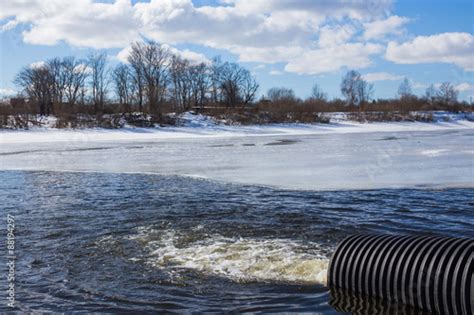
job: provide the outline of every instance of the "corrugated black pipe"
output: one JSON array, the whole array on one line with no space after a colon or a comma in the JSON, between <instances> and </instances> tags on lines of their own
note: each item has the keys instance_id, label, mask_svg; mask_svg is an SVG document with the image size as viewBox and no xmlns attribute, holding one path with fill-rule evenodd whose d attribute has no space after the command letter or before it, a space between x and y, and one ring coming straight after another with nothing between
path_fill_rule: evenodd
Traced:
<instances>
[{"instance_id":1,"label":"corrugated black pipe","mask_svg":"<svg viewBox=\"0 0 474 315\"><path fill-rule=\"evenodd\" d=\"M364 296L379 298L385 301L409 305L419 309L438 314L459 314L472 315L474 303L474 239L439 236L410 236L367 234L358 234L346 238L339 244L330 261L328 272L328 284L331 289L345 289Z\"/></svg>"}]
</instances>

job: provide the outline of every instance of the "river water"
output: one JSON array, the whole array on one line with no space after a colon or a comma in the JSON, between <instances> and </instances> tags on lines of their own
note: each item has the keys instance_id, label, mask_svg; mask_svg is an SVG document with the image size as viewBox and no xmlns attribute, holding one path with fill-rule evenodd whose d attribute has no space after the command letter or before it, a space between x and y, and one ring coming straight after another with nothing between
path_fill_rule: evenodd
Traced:
<instances>
[{"instance_id":1,"label":"river water","mask_svg":"<svg viewBox=\"0 0 474 315\"><path fill-rule=\"evenodd\" d=\"M0 171L0 196L3 212L14 215L16 224L16 308L24 312L54 311L101 312L212 311L247 311L252 312L303 311L337 313L340 309L332 301L332 295L325 286L328 260L337 243L350 234L361 232L416 234L437 234L468 237L474 237L474 188L341 190L329 191L295 190L229 183L168 175L40 171ZM4 256L0 254L2 275L6 273ZM0 278L3 295L6 278ZM2 300L0 312L8 310Z\"/></svg>"}]
</instances>

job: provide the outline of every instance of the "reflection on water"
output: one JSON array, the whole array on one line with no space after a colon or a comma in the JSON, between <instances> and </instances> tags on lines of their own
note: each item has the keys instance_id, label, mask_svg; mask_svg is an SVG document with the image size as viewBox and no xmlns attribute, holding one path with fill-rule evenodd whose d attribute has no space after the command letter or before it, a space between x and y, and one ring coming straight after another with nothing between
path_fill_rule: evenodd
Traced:
<instances>
[{"instance_id":1,"label":"reflection on water","mask_svg":"<svg viewBox=\"0 0 474 315\"><path fill-rule=\"evenodd\" d=\"M356 315L376 314L411 315L421 315L430 314L406 305L401 305L386 303L388 302L378 298L367 297L346 290L334 288L330 290L330 305L334 307L335 310L342 313L350 313Z\"/></svg>"},{"instance_id":2,"label":"reflection on water","mask_svg":"<svg viewBox=\"0 0 474 315\"><path fill-rule=\"evenodd\" d=\"M6 213L14 214L17 225L17 309L24 312L55 311L105 312L200 311L313 311L331 313L350 310L337 301L353 302L359 313L371 313L373 302L376 310L386 310L373 299L360 304L356 298L344 299L334 297L324 285L327 262L338 241L350 234L360 232L409 233L419 234L436 233L447 235L474 237L473 189L341 191L326 192L278 190L253 186L241 186L173 176L39 172L0 172L0 198ZM388 312L404 310L399 306L389 306Z\"/></svg>"}]
</instances>

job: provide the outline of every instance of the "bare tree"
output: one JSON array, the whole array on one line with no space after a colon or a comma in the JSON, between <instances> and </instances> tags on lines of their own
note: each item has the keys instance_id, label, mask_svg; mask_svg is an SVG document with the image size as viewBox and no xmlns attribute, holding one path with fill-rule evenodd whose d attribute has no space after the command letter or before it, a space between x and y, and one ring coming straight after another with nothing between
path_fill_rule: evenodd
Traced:
<instances>
[{"instance_id":1,"label":"bare tree","mask_svg":"<svg viewBox=\"0 0 474 315\"><path fill-rule=\"evenodd\" d=\"M398 90L398 94L401 99L409 98L409 97L413 96L411 83L410 83L409 79L405 77L401 84L399 86Z\"/></svg>"},{"instance_id":2,"label":"bare tree","mask_svg":"<svg viewBox=\"0 0 474 315\"><path fill-rule=\"evenodd\" d=\"M118 97L119 103L122 105L127 105L131 104L133 96L133 85L132 74L129 67L124 64L118 64L112 72L112 79L114 83L115 90Z\"/></svg>"},{"instance_id":3,"label":"bare tree","mask_svg":"<svg viewBox=\"0 0 474 315\"><path fill-rule=\"evenodd\" d=\"M320 101L326 101L327 99L327 94L322 91L318 84L314 84L312 88L312 92L310 98L310 99Z\"/></svg>"},{"instance_id":4,"label":"bare tree","mask_svg":"<svg viewBox=\"0 0 474 315\"><path fill-rule=\"evenodd\" d=\"M64 97L66 85L66 73L64 69L63 63L61 59L56 57L47 61L47 66L54 78L54 87L53 98L52 103L61 103L64 101Z\"/></svg>"},{"instance_id":5,"label":"bare tree","mask_svg":"<svg viewBox=\"0 0 474 315\"><path fill-rule=\"evenodd\" d=\"M435 86L432 84L426 89L425 93L425 97L427 101L431 104L433 104L435 101L437 97L437 92Z\"/></svg>"},{"instance_id":6,"label":"bare tree","mask_svg":"<svg viewBox=\"0 0 474 315\"><path fill-rule=\"evenodd\" d=\"M105 53L95 53L88 56L87 65L89 67L91 79L90 82L92 97L94 108L96 112L99 108L103 107L107 93L108 83L108 74L106 70L106 58L107 58Z\"/></svg>"},{"instance_id":7,"label":"bare tree","mask_svg":"<svg viewBox=\"0 0 474 315\"><path fill-rule=\"evenodd\" d=\"M439 89L438 94L439 99L445 104L450 105L457 103L458 93L453 85L449 82L445 82L440 85Z\"/></svg>"},{"instance_id":8,"label":"bare tree","mask_svg":"<svg viewBox=\"0 0 474 315\"><path fill-rule=\"evenodd\" d=\"M239 105L244 106L253 101L259 86L255 79L248 70L234 63L225 62L222 66L220 74L222 98L228 107L235 107Z\"/></svg>"},{"instance_id":9,"label":"bare tree","mask_svg":"<svg viewBox=\"0 0 474 315\"><path fill-rule=\"evenodd\" d=\"M358 103L358 91L357 89L358 81L362 79L359 73L353 70L352 70L347 73L346 74L341 83L341 92L346 99L348 104L351 105L357 105Z\"/></svg>"},{"instance_id":10,"label":"bare tree","mask_svg":"<svg viewBox=\"0 0 474 315\"><path fill-rule=\"evenodd\" d=\"M188 110L190 106L191 90L191 83L192 79L190 76L190 65L189 61L178 56L172 56L171 61L170 71L170 75L172 86L171 92L172 98L176 106L179 111L183 111Z\"/></svg>"},{"instance_id":11,"label":"bare tree","mask_svg":"<svg viewBox=\"0 0 474 315\"><path fill-rule=\"evenodd\" d=\"M196 107L202 108L206 101L206 94L210 86L209 81L209 73L207 65L203 63L199 63L201 64L191 65L189 69L189 74L190 80L188 80L191 84L191 88L193 101L193 105Z\"/></svg>"},{"instance_id":12,"label":"bare tree","mask_svg":"<svg viewBox=\"0 0 474 315\"><path fill-rule=\"evenodd\" d=\"M273 102L295 102L297 98L296 97L294 92L292 89L281 87L275 87L268 90L267 95L268 99Z\"/></svg>"},{"instance_id":13,"label":"bare tree","mask_svg":"<svg viewBox=\"0 0 474 315\"><path fill-rule=\"evenodd\" d=\"M132 55L140 55L140 62L139 67L144 80L144 88L150 110L155 113L157 113L161 110L160 106L165 99L169 76L168 70L171 55L168 49L154 42L148 43L137 43L132 46Z\"/></svg>"},{"instance_id":14,"label":"bare tree","mask_svg":"<svg viewBox=\"0 0 474 315\"><path fill-rule=\"evenodd\" d=\"M191 109L191 107L202 107L206 101L208 92L210 85L210 71L205 63L193 64L189 61L176 55L172 57L170 69L171 85L172 83L171 96L179 111L185 111Z\"/></svg>"},{"instance_id":15,"label":"bare tree","mask_svg":"<svg viewBox=\"0 0 474 315\"><path fill-rule=\"evenodd\" d=\"M257 92L259 88L259 85L255 77L251 75L250 70L249 72L246 68L245 70L245 74L243 79L242 92L243 106L245 106L253 102L255 98Z\"/></svg>"},{"instance_id":16,"label":"bare tree","mask_svg":"<svg viewBox=\"0 0 474 315\"><path fill-rule=\"evenodd\" d=\"M361 78L357 83L357 87L359 106L362 111L364 105L369 102L374 92L374 89L373 84L369 83Z\"/></svg>"},{"instance_id":17,"label":"bare tree","mask_svg":"<svg viewBox=\"0 0 474 315\"><path fill-rule=\"evenodd\" d=\"M15 84L22 88L29 98L36 102L39 108L40 115L49 115L55 89L54 77L49 68L46 64L34 67L28 66L22 69L15 77Z\"/></svg>"},{"instance_id":18,"label":"bare tree","mask_svg":"<svg viewBox=\"0 0 474 315\"><path fill-rule=\"evenodd\" d=\"M346 100L349 105L353 105L360 106L361 111L363 106L363 105L370 100L374 91L373 85L365 81L362 77L360 73L354 70L350 70L352 71L347 72L343 79L341 83L341 93L345 96Z\"/></svg>"},{"instance_id":19,"label":"bare tree","mask_svg":"<svg viewBox=\"0 0 474 315\"><path fill-rule=\"evenodd\" d=\"M144 65L144 53L143 44L139 42L135 42L137 43L132 44L131 51L128 57L128 62L130 63L132 71L131 73L136 92L136 98L138 102L139 110L141 113L143 110L144 98L145 90Z\"/></svg>"},{"instance_id":20,"label":"bare tree","mask_svg":"<svg viewBox=\"0 0 474 315\"><path fill-rule=\"evenodd\" d=\"M211 97L211 101L216 104L220 102L222 102L222 93L221 89L222 85L222 73L224 69L224 65L221 60L222 59L218 56L213 58L212 63L210 67L210 75Z\"/></svg>"},{"instance_id":21,"label":"bare tree","mask_svg":"<svg viewBox=\"0 0 474 315\"><path fill-rule=\"evenodd\" d=\"M223 96L224 101L228 107L235 107L241 102L240 97L240 93L241 73L241 69L238 64L234 63L225 62L223 65L221 75L221 88Z\"/></svg>"},{"instance_id":22,"label":"bare tree","mask_svg":"<svg viewBox=\"0 0 474 315\"><path fill-rule=\"evenodd\" d=\"M80 96L85 89L85 83L87 76L87 68L86 63L80 60L77 60L73 57L67 57L62 60L63 66L65 87L64 91L66 100L71 106L75 104L78 100Z\"/></svg>"}]
</instances>

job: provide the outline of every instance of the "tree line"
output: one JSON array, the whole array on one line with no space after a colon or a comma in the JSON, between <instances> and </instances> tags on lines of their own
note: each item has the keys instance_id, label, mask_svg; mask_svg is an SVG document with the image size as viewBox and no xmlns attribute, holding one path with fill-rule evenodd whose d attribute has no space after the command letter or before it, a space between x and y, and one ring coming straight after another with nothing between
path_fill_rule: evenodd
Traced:
<instances>
[{"instance_id":1,"label":"tree line","mask_svg":"<svg viewBox=\"0 0 474 315\"><path fill-rule=\"evenodd\" d=\"M409 79L405 77L399 86L396 98L392 100L378 100L372 99L375 91L373 84L363 79L363 76L358 72L354 70L349 70L343 77L340 86L340 90L344 100L336 99L329 101L326 95L316 83L313 87L311 94L308 99L304 100L297 98L293 90L284 87L278 88L271 88L267 93L267 98L273 102L291 102L295 103L312 102L319 102L323 104L336 103L342 103L346 106L354 108L356 107L363 111L368 105L382 102L424 102L429 104L448 105L456 105L458 102L458 92L453 84L449 82L442 83L438 87L432 84L427 88L424 95L420 97L414 94L412 84Z\"/></svg>"},{"instance_id":2,"label":"tree line","mask_svg":"<svg viewBox=\"0 0 474 315\"><path fill-rule=\"evenodd\" d=\"M170 51L170 49L153 42L144 43L136 42L132 46L126 63L120 63L113 68L107 68L107 57L105 53L93 53L85 59L78 59L74 57L54 58L43 63L24 67L15 77L15 84L20 87L25 96L37 104L40 115L49 115L55 104L67 104L71 106L78 104L89 104L94 106L95 111L100 111L104 105L113 103L134 106L140 111L145 111L155 114L162 114L165 107L171 107L177 111L187 111L194 107L201 107L212 104L230 107L242 107L254 102L259 85L249 71L236 63L224 62L218 57L214 58L211 63L194 63Z\"/></svg>"},{"instance_id":3,"label":"tree line","mask_svg":"<svg viewBox=\"0 0 474 315\"><path fill-rule=\"evenodd\" d=\"M168 48L154 42L137 42L132 44L126 63L121 63L109 68L106 53L93 53L83 60L73 57L53 58L40 64L26 66L15 76L15 83L27 98L33 102L41 115L49 115L57 104L73 107L77 105L90 105L96 113L100 113L105 107L114 104L159 116L167 110L180 112L212 106L233 109L247 108L251 104L267 103L286 104L288 110L303 103L319 105L319 111L344 110L357 110L361 111L375 109L374 104L392 102L392 110L399 110L412 104L422 104L433 107L437 105L450 106L458 104L458 93L452 83L446 82L437 87L431 84L422 98L414 95L412 85L406 77L398 88L398 98L394 100L373 100L374 86L365 80L359 72L350 69L342 78L340 88L343 99L328 100L327 96L318 85L314 85L310 97L304 101L296 97L293 90L286 88L272 88L258 102L255 98L260 85L248 70L236 63L223 62L218 56L206 63L195 63L174 53Z\"/></svg>"}]
</instances>

